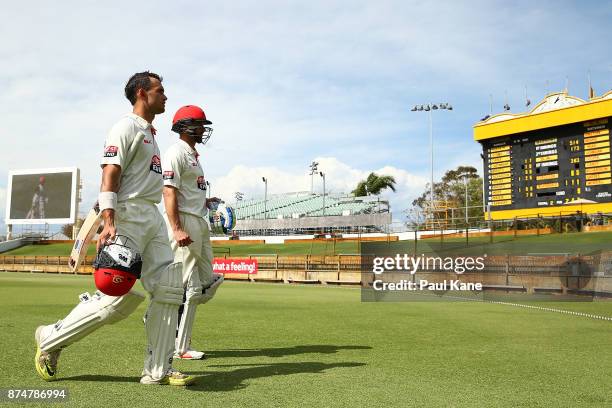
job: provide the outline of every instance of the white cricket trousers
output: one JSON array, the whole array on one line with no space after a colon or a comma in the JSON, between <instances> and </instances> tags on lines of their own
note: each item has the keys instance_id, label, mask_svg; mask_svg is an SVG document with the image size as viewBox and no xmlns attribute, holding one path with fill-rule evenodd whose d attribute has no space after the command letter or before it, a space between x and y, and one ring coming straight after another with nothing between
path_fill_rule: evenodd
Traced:
<instances>
[{"instance_id":1,"label":"white cricket trousers","mask_svg":"<svg viewBox=\"0 0 612 408\"><path fill-rule=\"evenodd\" d=\"M169 242L165 223L155 203L143 200L130 200L118 203L115 213L115 222L117 234L130 238L141 255L143 263L140 281L152 298L148 308L146 323L147 344L143 374L155 380L163 378L171 368L179 306L182 302L182 288L181 265L173 264L173 254ZM132 292L120 297L97 295L78 304L65 319L44 328L40 348L45 351L60 349L82 338L108 323L113 323L124 318L135 310L140 300L134 305L135 296ZM126 338L126 343L138 342L138 339ZM131 301L122 302L123 297ZM127 303L131 305L123 307Z\"/></svg>"},{"instance_id":2,"label":"white cricket trousers","mask_svg":"<svg viewBox=\"0 0 612 408\"><path fill-rule=\"evenodd\" d=\"M197 306L203 301L203 289L208 288L213 282L213 272L212 268L213 254L208 223L201 216L185 213L179 213L179 219L184 230L190 237L193 242L189 246L179 247L174 238L166 213L165 218L167 225L168 235L174 255L174 261L182 263L182 280L184 291L184 301L182 311L179 315L175 352L180 356L189 350Z\"/></svg>"},{"instance_id":3,"label":"white cricket trousers","mask_svg":"<svg viewBox=\"0 0 612 408\"><path fill-rule=\"evenodd\" d=\"M207 288L213 281L213 271L212 267L213 257L213 251L210 239L210 232L208 224L202 217L187 213L179 212L179 219L184 230L190 237L193 242L189 246L183 247L179 247L174 239L172 230L166 214L164 214L168 232L168 237L174 256L174 262L181 262L183 266L182 280L185 289L194 288Z\"/></svg>"}]
</instances>

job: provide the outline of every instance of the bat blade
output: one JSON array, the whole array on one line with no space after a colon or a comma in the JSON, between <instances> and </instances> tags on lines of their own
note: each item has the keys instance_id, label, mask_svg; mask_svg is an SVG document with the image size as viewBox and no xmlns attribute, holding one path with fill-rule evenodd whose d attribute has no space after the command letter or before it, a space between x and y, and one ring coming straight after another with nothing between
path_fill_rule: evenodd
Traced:
<instances>
[{"instance_id":1,"label":"bat blade","mask_svg":"<svg viewBox=\"0 0 612 408\"><path fill-rule=\"evenodd\" d=\"M74 273L79 267L86 255L89 244L91 240L97 231L102 221L102 217L99 207L97 202L89 212L85 220L84 221L73 245L69 260L69 264L70 270Z\"/></svg>"}]
</instances>

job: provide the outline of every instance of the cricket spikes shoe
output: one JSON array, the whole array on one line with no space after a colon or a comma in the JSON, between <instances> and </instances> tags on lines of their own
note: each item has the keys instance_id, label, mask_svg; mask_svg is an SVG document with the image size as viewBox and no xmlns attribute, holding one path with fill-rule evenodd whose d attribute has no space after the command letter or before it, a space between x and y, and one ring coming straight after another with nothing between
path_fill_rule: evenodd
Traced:
<instances>
[{"instance_id":1,"label":"cricket spikes shoe","mask_svg":"<svg viewBox=\"0 0 612 408\"><path fill-rule=\"evenodd\" d=\"M190 360L203 360L207 358L208 357L204 352L193 350L187 350L184 354L179 354L175 352L173 358L177 359Z\"/></svg>"},{"instance_id":2,"label":"cricket spikes shoe","mask_svg":"<svg viewBox=\"0 0 612 408\"><path fill-rule=\"evenodd\" d=\"M187 386L191 385L196 381L196 377L185 374L173 369L171 369L162 379L158 380L153 380L150 376L146 375L141 378L140 383L148 385L162 385L183 386Z\"/></svg>"},{"instance_id":3,"label":"cricket spikes shoe","mask_svg":"<svg viewBox=\"0 0 612 408\"><path fill-rule=\"evenodd\" d=\"M40 347L42 330L43 330L45 326L40 326L36 329L35 338L37 349L34 362L35 362L36 371L41 378L46 381L52 381L56 380L58 360L61 352L61 349L49 352L43 351Z\"/></svg>"},{"instance_id":4,"label":"cricket spikes shoe","mask_svg":"<svg viewBox=\"0 0 612 408\"><path fill-rule=\"evenodd\" d=\"M176 370L172 369L166 377L163 377L168 379L168 384L175 386L187 386L191 385L197 381L195 377L180 372Z\"/></svg>"}]
</instances>

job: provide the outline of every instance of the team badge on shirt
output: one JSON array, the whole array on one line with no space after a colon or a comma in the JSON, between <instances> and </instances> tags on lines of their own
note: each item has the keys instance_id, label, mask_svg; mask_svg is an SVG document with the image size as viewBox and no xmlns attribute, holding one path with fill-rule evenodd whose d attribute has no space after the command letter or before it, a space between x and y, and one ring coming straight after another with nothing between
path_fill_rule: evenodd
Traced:
<instances>
[{"instance_id":1,"label":"team badge on shirt","mask_svg":"<svg viewBox=\"0 0 612 408\"><path fill-rule=\"evenodd\" d=\"M174 179L174 172L172 171L164 171L163 174L163 180L169 180Z\"/></svg>"},{"instance_id":2,"label":"team badge on shirt","mask_svg":"<svg viewBox=\"0 0 612 408\"><path fill-rule=\"evenodd\" d=\"M205 191L206 190L205 181L203 176L198 176L197 180L197 184L198 188Z\"/></svg>"},{"instance_id":3,"label":"team badge on shirt","mask_svg":"<svg viewBox=\"0 0 612 408\"><path fill-rule=\"evenodd\" d=\"M106 146L104 150L104 157L116 157L118 152L118 147L116 146Z\"/></svg>"},{"instance_id":4,"label":"team badge on shirt","mask_svg":"<svg viewBox=\"0 0 612 408\"><path fill-rule=\"evenodd\" d=\"M150 167L150 171L152 171L159 174L162 174L162 170L161 161L159 157L160 156L154 155L152 158Z\"/></svg>"}]
</instances>

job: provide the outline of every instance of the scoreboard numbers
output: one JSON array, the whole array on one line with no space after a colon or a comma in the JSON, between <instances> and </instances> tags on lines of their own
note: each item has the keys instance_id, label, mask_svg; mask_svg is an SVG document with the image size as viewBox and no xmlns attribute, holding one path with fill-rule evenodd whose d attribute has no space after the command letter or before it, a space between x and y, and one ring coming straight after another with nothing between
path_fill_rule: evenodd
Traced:
<instances>
[{"instance_id":1,"label":"scoreboard numbers","mask_svg":"<svg viewBox=\"0 0 612 408\"><path fill-rule=\"evenodd\" d=\"M541 129L482 141L485 166L485 198L493 211L534 208L534 213L538 208L568 204L580 199L588 200L599 203L612 203L612 170L610 143L610 117L585 122Z\"/></svg>"}]
</instances>

